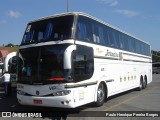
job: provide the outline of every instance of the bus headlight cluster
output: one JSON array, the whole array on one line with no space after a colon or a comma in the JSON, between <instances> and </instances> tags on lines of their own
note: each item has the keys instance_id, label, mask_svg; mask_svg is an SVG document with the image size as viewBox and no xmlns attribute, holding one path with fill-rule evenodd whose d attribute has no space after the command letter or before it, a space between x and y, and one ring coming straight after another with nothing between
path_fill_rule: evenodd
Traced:
<instances>
[{"instance_id":1,"label":"bus headlight cluster","mask_svg":"<svg viewBox=\"0 0 160 120\"><path fill-rule=\"evenodd\" d=\"M70 94L72 92L69 90L65 90L61 91L55 92L52 94L55 96L61 96Z\"/></svg>"},{"instance_id":2,"label":"bus headlight cluster","mask_svg":"<svg viewBox=\"0 0 160 120\"><path fill-rule=\"evenodd\" d=\"M21 95L25 95L25 92L21 91L22 90L17 90L17 93Z\"/></svg>"}]
</instances>

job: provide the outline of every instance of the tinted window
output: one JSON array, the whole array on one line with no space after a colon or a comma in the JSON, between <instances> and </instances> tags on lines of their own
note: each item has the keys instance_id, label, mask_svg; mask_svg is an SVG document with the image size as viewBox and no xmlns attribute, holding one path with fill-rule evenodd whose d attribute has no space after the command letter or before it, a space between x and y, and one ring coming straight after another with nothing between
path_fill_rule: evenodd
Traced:
<instances>
[{"instance_id":1,"label":"tinted window","mask_svg":"<svg viewBox=\"0 0 160 120\"><path fill-rule=\"evenodd\" d=\"M27 27L27 28L23 37L22 44L27 44L39 42L53 41L60 40L64 40L72 38L72 29L74 17L74 16L69 15L71 16L65 16L53 18L45 20L37 21L39 22L30 23Z\"/></svg>"},{"instance_id":2,"label":"tinted window","mask_svg":"<svg viewBox=\"0 0 160 120\"><path fill-rule=\"evenodd\" d=\"M119 48L123 50L128 50L129 49L128 46L128 37L126 36L122 33L120 33L119 36Z\"/></svg>"},{"instance_id":3,"label":"tinted window","mask_svg":"<svg viewBox=\"0 0 160 120\"><path fill-rule=\"evenodd\" d=\"M119 36L119 32L115 30L114 39L115 37L116 45L117 45L116 48L120 48L120 43Z\"/></svg>"},{"instance_id":4,"label":"tinted window","mask_svg":"<svg viewBox=\"0 0 160 120\"><path fill-rule=\"evenodd\" d=\"M107 39L105 35L106 34L105 31L104 27L100 26L98 30L99 30L98 33L99 31L100 44L104 45L108 45L106 44L107 40Z\"/></svg>"},{"instance_id":5,"label":"tinted window","mask_svg":"<svg viewBox=\"0 0 160 120\"><path fill-rule=\"evenodd\" d=\"M112 47L116 48L116 43L114 31L110 28L108 28L108 32L106 33L108 33L109 45L111 47Z\"/></svg>"},{"instance_id":6,"label":"tinted window","mask_svg":"<svg viewBox=\"0 0 160 120\"><path fill-rule=\"evenodd\" d=\"M94 68L93 50L93 48L79 45L77 45L77 49L73 56L73 65L74 77L76 82L86 80L92 77Z\"/></svg>"},{"instance_id":7,"label":"tinted window","mask_svg":"<svg viewBox=\"0 0 160 120\"><path fill-rule=\"evenodd\" d=\"M20 49L19 54L19 58L20 58L18 62L18 78L19 76L18 80L23 81L27 81L29 82L33 80L37 80L38 76L37 78L38 60L37 62L38 58L38 48L29 48L25 49Z\"/></svg>"},{"instance_id":8,"label":"tinted window","mask_svg":"<svg viewBox=\"0 0 160 120\"><path fill-rule=\"evenodd\" d=\"M92 27L90 19L88 19L85 17L79 16L81 17L78 17L77 29L76 36L77 39L89 42L93 42L93 38Z\"/></svg>"},{"instance_id":9,"label":"tinted window","mask_svg":"<svg viewBox=\"0 0 160 120\"><path fill-rule=\"evenodd\" d=\"M129 50L129 51L134 52L135 52L136 47L135 46L135 40L133 38L129 37L128 38Z\"/></svg>"},{"instance_id":10,"label":"tinted window","mask_svg":"<svg viewBox=\"0 0 160 120\"><path fill-rule=\"evenodd\" d=\"M136 46L136 53L140 53L140 42L137 40L135 40Z\"/></svg>"},{"instance_id":11,"label":"tinted window","mask_svg":"<svg viewBox=\"0 0 160 120\"><path fill-rule=\"evenodd\" d=\"M100 37L99 32L100 28L99 24L97 24L94 22L92 22L93 34L93 41L96 43L100 43ZM102 37L102 36L101 35L101 37Z\"/></svg>"},{"instance_id":12,"label":"tinted window","mask_svg":"<svg viewBox=\"0 0 160 120\"><path fill-rule=\"evenodd\" d=\"M68 46L69 45L52 45L50 46L46 46L36 47L24 49L20 49L19 54L20 58L18 64L18 73L19 81L24 81L30 83L34 82L51 83L57 81L67 81L67 77L66 75L69 70L64 69L63 59L64 55L64 52ZM69 77L69 74L68 75Z\"/></svg>"},{"instance_id":13,"label":"tinted window","mask_svg":"<svg viewBox=\"0 0 160 120\"><path fill-rule=\"evenodd\" d=\"M66 48L67 47L57 46L45 46L41 48L40 64L40 69L39 73L40 71L41 80L49 80L60 79L64 79L64 74L63 61L64 51Z\"/></svg>"},{"instance_id":14,"label":"tinted window","mask_svg":"<svg viewBox=\"0 0 160 120\"><path fill-rule=\"evenodd\" d=\"M150 57L151 55L151 50L149 45L147 45L147 52Z\"/></svg>"},{"instance_id":15,"label":"tinted window","mask_svg":"<svg viewBox=\"0 0 160 120\"><path fill-rule=\"evenodd\" d=\"M115 48L128 51L137 53L145 55L150 55L150 46L145 44L145 43L123 33L108 26L98 22L97 21L86 17L80 16L79 15L78 20L77 29L76 38L83 41L90 42L97 44L99 44Z\"/></svg>"}]
</instances>

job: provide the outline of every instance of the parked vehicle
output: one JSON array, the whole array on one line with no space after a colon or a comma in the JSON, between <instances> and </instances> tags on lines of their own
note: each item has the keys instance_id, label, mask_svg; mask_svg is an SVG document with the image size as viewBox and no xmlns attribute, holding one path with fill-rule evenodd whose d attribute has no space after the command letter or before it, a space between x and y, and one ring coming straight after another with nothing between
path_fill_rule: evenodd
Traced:
<instances>
[{"instance_id":1,"label":"parked vehicle","mask_svg":"<svg viewBox=\"0 0 160 120\"><path fill-rule=\"evenodd\" d=\"M160 62L155 62L157 63L153 63L152 66L152 73L155 74L160 74Z\"/></svg>"},{"instance_id":2,"label":"parked vehicle","mask_svg":"<svg viewBox=\"0 0 160 120\"><path fill-rule=\"evenodd\" d=\"M17 55L16 57L17 52L11 52L13 53L9 53L6 57L4 61L4 64L1 66L2 70L2 77L0 82L2 85L3 87L4 85L5 95L8 96L11 92L12 87L15 87L16 85L17 77L16 73L17 65Z\"/></svg>"},{"instance_id":3,"label":"parked vehicle","mask_svg":"<svg viewBox=\"0 0 160 120\"><path fill-rule=\"evenodd\" d=\"M23 105L28 105L52 107L73 108L81 106L89 103L94 102L96 106L102 106L108 97L136 88L140 90L146 88L148 84L152 81L152 60L150 46L148 43L139 39L98 19L84 13L78 13L65 13L47 17L29 22L20 45L18 55L20 59L18 61L18 70L17 93L18 102Z\"/></svg>"}]
</instances>

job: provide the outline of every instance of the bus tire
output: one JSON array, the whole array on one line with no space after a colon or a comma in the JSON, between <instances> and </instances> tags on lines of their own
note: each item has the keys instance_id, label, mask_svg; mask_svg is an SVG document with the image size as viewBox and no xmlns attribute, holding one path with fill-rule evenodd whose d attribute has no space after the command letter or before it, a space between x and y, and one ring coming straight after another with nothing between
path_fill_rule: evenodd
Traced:
<instances>
[{"instance_id":1,"label":"bus tire","mask_svg":"<svg viewBox=\"0 0 160 120\"><path fill-rule=\"evenodd\" d=\"M138 91L141 91L143 88L143 78L141 76L140 80L140 84L138 88Z\"/></svg>"},{"instance_id":2,"label":"bus tire","mask_svg":"<svg viewBox=\"0 0 160 120\"><path fill-rule=\"evenodd\" d=\"M106 95L104 83L101 82L98 87L97 94L97 101L95 102L95 106L98 107L102 106L104 104Z\"/></svg>"},{"instance_id":3,"label":"bus tire","mask_svg":"<svg viewBox=\"0 0 160 120\"><path fill-rule=\"evenodd\" d=\"M147 86L147 79L146 74L143 81L143 88L144 90Z\"/></svg>"}]
</instances>

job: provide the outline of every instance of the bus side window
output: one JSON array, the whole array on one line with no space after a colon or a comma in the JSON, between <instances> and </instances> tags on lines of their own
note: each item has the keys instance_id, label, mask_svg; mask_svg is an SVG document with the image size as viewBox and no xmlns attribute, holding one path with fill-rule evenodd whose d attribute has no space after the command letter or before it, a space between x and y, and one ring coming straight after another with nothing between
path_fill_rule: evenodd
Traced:
<instances>
[{"instance_id":1,"label":"bus side window","mask_svg":"<svg viewBox=\"0 0 160 120\"><path fill-rule=\"evenodd\" d=\"M116 48L117 47L116 43L117 45L115 35L114 31L110 28L108 30L108 37L110 41L110 47Z\"/></svg>"},{"instance_id":2,"label":"bus side window","mask_svg":"<svg viewBox=\"0 0 160 120\"><path fill-rule=\"evenodd\" d=\"M44 39L49 39L51 36L53 28L53 24L52 23L48 23L46 27L45 34L44 35Z\"/></svg>"},{"instance_id":3,"label":"bus side window","mask_svg":"<svg viewBox=\"0 0 160 120\"><path fill-rule=\"evenodd\" d=\"M136 53L140 53L139 54L141 53L141 48L140 41L136 40Z\"/></svg>"},{"instance_id":4,"label":"bus side window","mask_svg":"<svg viewBox=\"0 0 160 120\"><path fill-rule=\"evenodd\" d=\"M94 28L93 39L95 43L100 43L100 41L98 33L98 27L96 27Z\"/></svg>"},{"instance_id":5,"label":"bus side window","mask_svg":"<svg viewBox=\"0 0 160 120\"><path fill-rule=\"evenodd\" d=\"M92 24L93 38L93 42L96 43L100 43L99 32L99 24L97 24L93 21L92 20Z\"/></svg>"},{"instance_id":6,"label":"bus side window","mask_svg":"<svg viewBox=\"0 0 160 120\"><path fill-rule=\"evenodd\" d=\"M38 33L38 41L41 41L43 39L44 33L40 31Z\"/></svg>"},{"instance_id":7,"label":"bus side window","mask_svg":"<svg viewBox=\"0 0 160 120\"><path fill-rule=\"evenodd\" d=\"M92 29L90 28L92 28L90 19L88 19L84 17L80 16L82 17L79 17L77 27L77 33L76 37L80 40L88 42L93 42L93 36Z\"/></svg>"},{"instance_id":8,"label":"bus side window","mask_svg":"<svg viewBox=\"0 0 160 120\"><path fill-rule=\"evenodd\" d=\"M123 38L121 33L119 33L119 48L123 50L124 48Z\"/></svg>"},{"instance_id":9,"label":"bus side window","mask_svg":"<svg viewBox=\"0 0 160 120\"><path fill-rule=\"evenodd\" d=\"M103 27L99 27L99 32L100 44L105 45L106 45L105 37L104 32L104 28Z\"/></svg>"},{"instance_id":10,"label":"bus side window","mask_svg":"<svg viewBox=\"0 0 160 120\"><path fill-rule=\"evenodd\" d=\"M86 25L80 22L78 24L78 33L77 37L82 40L85 40L87 35L86 32Z\"/></svg>"},{"instance_id":11,"label":"bus side window","mask_svg":"<svg viewBox=\"0 0 160 120\"><path fill-rule=\"evenodd\" d=\"M123 46L123 50L129 51L128 42L128 37L123 34L122 35Z\"/></svg>"},{"instance_id":12,"label":"bus side window","mask_svg":"<svg viewBox=\"0 0 160 120\"><path fill-rule=\"evenodd\" d=\"M77 49L73 56L73 69L75 82L86 80L91 78L93 74L94 67L93 56L93 48L88 47L80 45L77 45Z\"/></svg>"}]
</instances>

